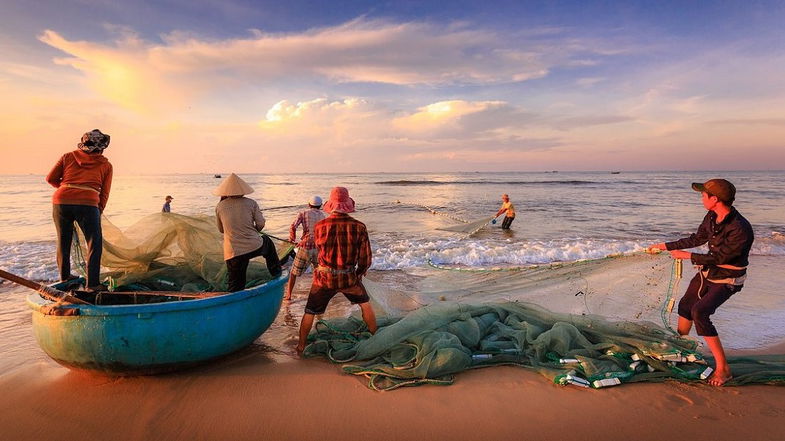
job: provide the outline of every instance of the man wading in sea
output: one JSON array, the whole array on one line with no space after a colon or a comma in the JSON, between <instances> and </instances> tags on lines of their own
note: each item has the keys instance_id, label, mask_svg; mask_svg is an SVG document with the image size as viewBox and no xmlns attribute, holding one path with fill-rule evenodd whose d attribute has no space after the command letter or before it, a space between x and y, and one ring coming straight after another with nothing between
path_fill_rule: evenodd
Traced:
<instances>
[{"instance_id":1,"label":"man wading in sea","mask_svg":"<svg viewBox=\"0 0 785 441\"><path fill-rule=\"evenodd\" d=\"M505 217L502 223L502 229L509 229L512 223L515 218L515 210L514 206L510 201L508 194L503 194L501 198L502 198L502 205L494 217L497 217L503 213L505 213Z\"/></svg>"},{"instance_id":2,"label":"man wading in sea","mask_svg":"<svg viewBox=\"0 0 785 441\"><path fill-rule=\"evenodd\" d=\"M678 306L678 331L680 335L688 335L694 322L698 334L704 338L715 360L715 371L708 381L711 385L721 386L733 377L716 329L709 318L720 305L742 289L746 276L749 254L754 238L753 230L750 224L733 206L736 190L733 184L723 179L712 179L702 184L693 182L692 189L701 192L703 205L708 211L697 231L689 237L670 242L655 244L651 248L669 251L674 259L689 259L695 265L699 266L700 270L691 281ZM708 254L703 254L681 250L700 246L708 242Z\"/></svg>"},{"instance_id":3,"label":"man wading in sea","mask_svg":"<svg viewBox=\"0 0 785 441\"><path fill-rule=\"evenodd\" d=\"M314 272L314 277L301 323L297 348L298 354L303 352L315 315L323 314L330 300L340 291L351 303L360 305L363 319L372 334L376 332L377 327L375 314L370 304L370 299L362 282L362 278L370 267L372 260L372 254L366 226L361 222L347 215L355 211L355 203L349 196L348 190L343 187L335 187L331 192L329 200L324 205L324 211L332 214L315 224L313 236L318 252L318 265Z\"/></svg>"}]
</instances>

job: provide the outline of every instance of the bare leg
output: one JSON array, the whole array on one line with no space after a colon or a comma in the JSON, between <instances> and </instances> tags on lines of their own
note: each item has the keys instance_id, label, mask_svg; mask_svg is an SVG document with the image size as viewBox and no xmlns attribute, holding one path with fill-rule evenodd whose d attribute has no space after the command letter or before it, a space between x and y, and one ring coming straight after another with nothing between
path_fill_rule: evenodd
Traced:
<instances>
[{"instance_id":1,"label":"bare leg","mask_svg":"<svg viewBox=\"0 0 785 441\"><path fill-rule=\"evenodd\" d=\"M704 338L715 360L715 372L708 378L708 383L714 386L721 386L731 379L732 375L731 371L726 359L724 349L718 336L706 336Z\"/></svg>"},{"instance_id":2,"label":"bare leg","mask_svg":"<svg viewBox=\"0 0 785 441\"><path fill-rule=\"evenodd\" d=\"M372 335L375 334L377 330L377 325L375 313L372 308L370 302L366 302L359 305L361 309L363 319Z\"/></svg>"},{"instance_id":3,"label":"bare leg","mask_svg":"<svg viewBox=\"0 0 785 441\"><path fill-rule=\"evenodd\" d=\"M286 300L290 300L291 299L291 295L295 284L295 281L297 277L296 275L290 273L289 279L286 292L284 299Z\"/></svg>"},{"instance_id":4,"label":"bare leg","mask_svg":"<svg viewBox=\"0 0 785 441\"><path fill-rule=\"evenodd\" d=\"M693 323L692 321L680 316L678 318L678 326L677 330L680 335L684 336L688 335L692 327Z\"/></svg>"},{"instance_id":5,"label":"bare leg","mask_svg":"<svg viewBox=\"0 0 785 441\"><path fill-rule=\"evenodd\" d=\"M297 352L301 354L304 350L308 335L312 327L314 319L314 314L304 313L300 326L299 333L299 339L297 347Z\"/></svg>"}]
</instances>

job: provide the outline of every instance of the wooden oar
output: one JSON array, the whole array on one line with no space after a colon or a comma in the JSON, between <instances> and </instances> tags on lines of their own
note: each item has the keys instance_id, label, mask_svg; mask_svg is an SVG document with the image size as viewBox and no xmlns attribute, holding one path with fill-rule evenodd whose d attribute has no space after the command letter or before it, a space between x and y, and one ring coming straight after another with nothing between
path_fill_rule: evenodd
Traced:
<instances>
[{"instance_id":1,"label":"wooden oar","mask_svg":"<svg viewBox=\"0 0 785 441\"><path fill-rule=\"evenodd\" d=\"M4 278L10 281L37 291L46 299L58 302L67 302L77 304L90 304L64 291L59 290L43 284L28 280L0 269L0 277Z\"/></svg>"}]
</instances>

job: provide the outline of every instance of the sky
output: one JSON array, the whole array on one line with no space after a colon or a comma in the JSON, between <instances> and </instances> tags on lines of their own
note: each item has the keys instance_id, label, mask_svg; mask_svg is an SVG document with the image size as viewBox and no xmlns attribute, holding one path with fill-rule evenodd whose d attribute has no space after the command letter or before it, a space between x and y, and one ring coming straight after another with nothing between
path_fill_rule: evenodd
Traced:
<instances>
[{"instance_id":1,"label":"sky","mask_svg":"<svg viewBox=\"0 0 785 441\"><path fill-rule=\"evenodd\" d=\"M117 174L176 173L257 173L631 170L784 170L785 158L785 1L389 1L133 0L0 0L0 174L46 173L63 153L73 150L84 132L97 128L113 137L106 152Z\"/></svg>"}]
</instances>

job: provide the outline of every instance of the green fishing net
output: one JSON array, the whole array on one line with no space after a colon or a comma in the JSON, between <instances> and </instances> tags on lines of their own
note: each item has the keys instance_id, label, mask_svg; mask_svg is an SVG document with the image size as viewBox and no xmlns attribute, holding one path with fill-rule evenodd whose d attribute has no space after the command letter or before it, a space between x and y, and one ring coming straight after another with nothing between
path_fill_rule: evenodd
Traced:
<instances>
[{"instance_id":1,"label":"green fishing net","mask_svg":"<svg viewBox=\"0 0 785 441\"><path fill-rule=\"evenodd\" d=\"M102 218L103 241L102 268L101 280L113 291L171 291L188 292L227 291L226 267L223 257L223 235L217 230L215 218L211 216L187 216L174 213L156 213L144 217L128 228L121 230L105 217ZM272 278L262 258L251 260L247 273L247 287L258 285ZM86 250L83 239L74 247L75 259L83 268ZM274 240L280 257L285 257L292 249L291 244Z\"/></svg>"},{"instance_id":2,"label":"green fishing net","mask_svg":"<svg viewBox=\"0 0 785 441\"><path fill-rule=\"evenodd\" d=\"M370 335L359 316L319 321L305 351L306 356L323 356L343 366L343 372L368 377L368 387L378 390L388 390L411 385L452 383L454 374L470 369L498 365L517 365L535 370L558 384L597 388L630 382L671 380L696 381L706 378L712 371L698 349L698 340L678 337L670 322L677 320L668 307L679 286L672 259L666 255L634 254L580 262L502 269L479 269L437 265L414 276L415 284L408 290L390 289L367 278L363 281L380 316L378 333ZM785 383L785 355L730 358L734 377L729 384Z\"/></svg>"}]
</instances>

